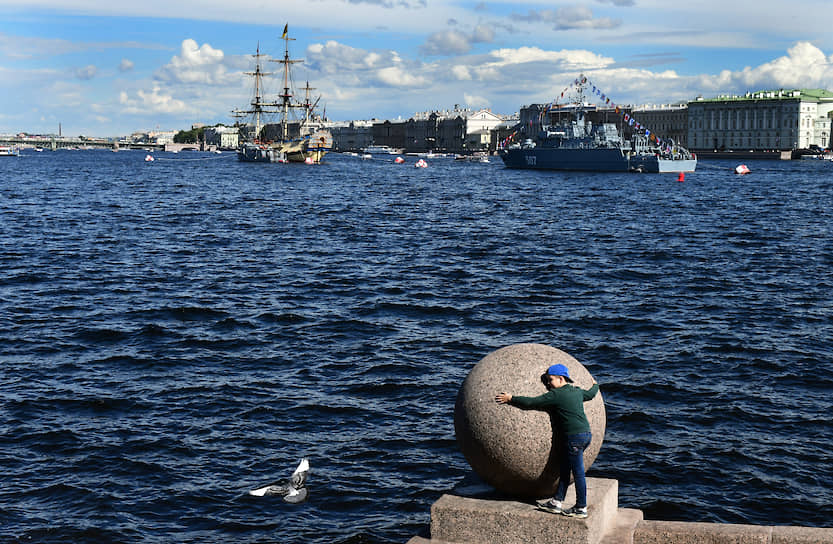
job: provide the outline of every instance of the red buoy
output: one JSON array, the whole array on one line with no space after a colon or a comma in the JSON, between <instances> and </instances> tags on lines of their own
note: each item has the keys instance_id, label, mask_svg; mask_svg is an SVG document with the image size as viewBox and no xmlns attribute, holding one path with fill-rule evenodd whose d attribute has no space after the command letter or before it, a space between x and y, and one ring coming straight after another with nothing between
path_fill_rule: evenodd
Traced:
<instances>
[{"instance_id":1,"label":"red buoy","mask_svg":"<svg viewBox=\"0 0 833 544\"><path fill-rule=\"evenodd\" d=\"M679 172L678 177L678 182L684 182L685 178L685 173L683 172Z\"/></svg>"}]
</instances>

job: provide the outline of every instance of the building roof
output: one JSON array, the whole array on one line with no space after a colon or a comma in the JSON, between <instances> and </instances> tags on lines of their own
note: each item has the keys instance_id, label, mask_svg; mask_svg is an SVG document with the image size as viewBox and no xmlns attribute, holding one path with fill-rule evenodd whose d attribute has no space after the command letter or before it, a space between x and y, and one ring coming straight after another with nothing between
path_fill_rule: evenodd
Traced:
<instances>
[{"instance_id":1,"label":"building roof","mask_svg":"<svg viewBox=\"0 0 833 544\"><path fill-rule=\"evenodd\" d=\"M748 92L743 95L723 95L712 98L706 98L700 97L688 103L705 102L734 102L764 100L792 100L799 99L804 102L822 102L833 101L833 92L823 89L780 89L776 90L764 90L752 92Z\"/></svg>"}]
</instances>

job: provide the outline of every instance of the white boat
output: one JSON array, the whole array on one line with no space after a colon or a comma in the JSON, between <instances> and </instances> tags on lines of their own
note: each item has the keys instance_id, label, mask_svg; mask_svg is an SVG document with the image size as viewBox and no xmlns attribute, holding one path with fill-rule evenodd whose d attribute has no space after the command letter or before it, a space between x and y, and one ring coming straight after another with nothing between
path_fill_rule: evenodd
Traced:
<instances>
[{"instance_id":1,"label":"white boat","mask_svg":"<svg viewBox=\"0 0 833 544\"><path fill-rule=\"evenodd\" d=\"M0 156L20 156L20 151L19 147L15 146L0 146Z\"/></svg>"},{"instance_id":2,"label":"white boat","mask_svg":"<svg viewBox=\"0 0 833 544\"><path fill-rule=\"evenodd\" d=\"M392 148L386 145L372 145L364 148L362 150L363 153L372 155L377 154L399 155L403 150L399 149Z\"/></svg>"}]
</instances>

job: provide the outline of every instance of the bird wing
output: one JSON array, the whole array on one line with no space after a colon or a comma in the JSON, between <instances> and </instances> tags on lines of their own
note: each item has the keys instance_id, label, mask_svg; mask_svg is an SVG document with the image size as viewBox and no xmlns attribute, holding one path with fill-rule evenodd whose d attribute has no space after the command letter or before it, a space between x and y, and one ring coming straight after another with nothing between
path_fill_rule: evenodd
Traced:
<instances>
[{"instance_id":1,"label":"bird wing","mask_svg":"<svg viewBox=\"0 0 833 544\"><path fill-rule=\"evenodd\" d=\"M309 463L307 458L303 458L293 473L290 479L290 486L295 488L299 488L303 487L306 481L309 471Z\"/></svg>"},{"instance_id":2,"label":"bird wing","mask_svg":"<svg viewBox=\"0 0 833 544\"><path fill-rule=\"evenodd\" d=\"M304 486L309 472L309 463L307 458L303 458L289 479L278 482L274 482L259 488L255 489L249 491L249 495L261 497L275 495L282 495L287 502L295 503L302 502L307 498L308 492Z\"/></svg>"},{"instance_id":3,"label":"bird wing","mask_svg":"<svg viewBox=\"0 0 833 544\"><path fill-rule=\"evenodd\" d=\"M273 483L262 487L249 491L249 495L256 496L260 497L270 495L281 495L286 494L289 490L289 486L284 483Z\"/></svg>"}]
</instances>

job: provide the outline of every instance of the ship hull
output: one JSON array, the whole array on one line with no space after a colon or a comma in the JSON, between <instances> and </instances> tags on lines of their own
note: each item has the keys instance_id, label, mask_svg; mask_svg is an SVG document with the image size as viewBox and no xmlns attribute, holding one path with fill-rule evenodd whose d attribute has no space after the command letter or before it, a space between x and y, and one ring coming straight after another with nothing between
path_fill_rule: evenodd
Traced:
<instances>
[{"instance_id":1,"label":"ship hull","mask_svg":"<svg viewBox=\"0 0 833 544\"><path fill-rule=\"evenodd\" d=\"M277 157L273 150L267 146L252 144L243 144L238 150L238 160L242 162L263 162L267 163L272 162L277 162Z\"/></svg>"},{"instance_id":2,"label":"ship hull","mask_svg":"<svg viewBox=\"0 0 833 544\"><path fill-rule=\"evenodd\" d=\"M500 155L506 167L523 169L561 170L604 172L693 172L696 167L696 159L673 159L661 158L652 154L629 155L616 148L583 149L561 148L539 148L514 148L501 151Z\"/></svg>"},{"instance_id":3,"label":"ship hull","mask_svg":"<svg viewBox=\"0 0 833 544\"><path fill-rule=\"evenodd\" d=\"M268 146L249 144L241 146L238 150L238 160L242 162L260 162L264 163L285 162L310 162L319 163L327 152L328 148L311 147L302 142L291 142L282 144L272 144Z\"/></svg>"}]
</instances>

